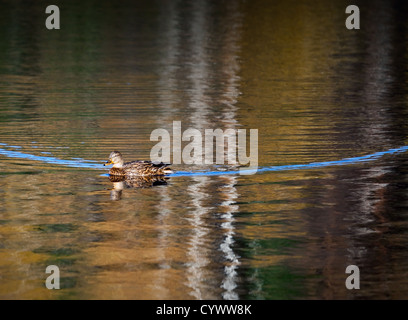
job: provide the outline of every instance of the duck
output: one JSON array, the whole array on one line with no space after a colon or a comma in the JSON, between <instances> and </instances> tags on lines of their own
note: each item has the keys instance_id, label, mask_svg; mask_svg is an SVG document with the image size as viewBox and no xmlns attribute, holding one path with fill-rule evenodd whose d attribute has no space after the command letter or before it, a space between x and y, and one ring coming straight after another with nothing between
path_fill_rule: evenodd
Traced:
<instances>
[{"instance_id":1,"label":"duck","mask_svg":"<svg viewBox=\"0 0 408 320\"><path fill-rule=\"evenodd\" d=\"M175 172L168 166L171 165L161 162L155 162L144 160L139 160L125 163L121 154L119 151L114 151L110 153L109 160L103 165L105 166L113 164L113 167L109 170L109 174L112 176L162 176L170 174Z\"/></svg>"}]
</instances>

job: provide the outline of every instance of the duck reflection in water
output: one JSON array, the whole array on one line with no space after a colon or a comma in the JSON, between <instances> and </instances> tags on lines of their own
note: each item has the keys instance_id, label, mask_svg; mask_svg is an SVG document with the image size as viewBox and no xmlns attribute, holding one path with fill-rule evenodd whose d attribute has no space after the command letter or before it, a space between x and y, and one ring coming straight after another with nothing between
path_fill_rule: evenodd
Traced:
<instances>
[{"instance_id":1,"label":"duck reflection in water","mask_svg":"<svg viewBox=\"0 0 408 320\"><path fill-rule=\"evenodd\" d=\"M111 200L120 200L121 198L123 189L130 188L150 188L156 186L163 185L167 185L167 181L170 177L160 176L116 176L110 175L109 178L110 181L113 182L113 188L111 191Z\"/></svg>"}]
</instances>

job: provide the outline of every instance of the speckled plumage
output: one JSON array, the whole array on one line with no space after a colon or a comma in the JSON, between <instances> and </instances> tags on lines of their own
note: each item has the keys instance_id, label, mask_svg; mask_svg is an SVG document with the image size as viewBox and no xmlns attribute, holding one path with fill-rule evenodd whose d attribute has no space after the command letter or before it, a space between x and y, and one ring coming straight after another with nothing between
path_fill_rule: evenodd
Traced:
<instances>
[{"instance_id":1,"label":"speckled plumage","mask_svg":"<svg viewBox=\"0 0 408 320\"><path fill-rule=\"evenodd\" d=\"M150 161L146 161L142 160L124 163L122 156L119 151L113 151L110 155L109 160L104 164L106 165L113 164L113 167L110 169L109 174L115 176L160 176L170 174L174 172L169 166L168 168L169 164L161 163L154 163Z\"/></svg>"}]
</instances>

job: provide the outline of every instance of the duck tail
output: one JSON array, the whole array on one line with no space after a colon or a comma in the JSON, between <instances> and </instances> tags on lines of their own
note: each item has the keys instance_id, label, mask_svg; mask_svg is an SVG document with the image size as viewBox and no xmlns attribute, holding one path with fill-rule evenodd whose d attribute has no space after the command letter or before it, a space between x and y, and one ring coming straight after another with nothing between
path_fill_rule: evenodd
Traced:
<instances>
[{"instance_id":1,"label":"duck tail","mask_svg":"<svg viewBox=\"0 0 408 320\"><path fill-rule=\"evenodd\" d=\"M166 168L163 168L163 173L166 174L171 174L175 172L175 171L168 167L164 167Z\"/></svg>"}]
</instances>

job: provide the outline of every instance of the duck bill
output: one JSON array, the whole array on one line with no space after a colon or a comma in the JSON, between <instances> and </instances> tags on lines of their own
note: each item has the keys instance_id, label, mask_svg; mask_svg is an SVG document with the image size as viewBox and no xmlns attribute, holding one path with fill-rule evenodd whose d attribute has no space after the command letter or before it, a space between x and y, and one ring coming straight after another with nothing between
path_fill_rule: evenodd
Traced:
<instances>
[{"instance_id":1,"label":"duck bill","mask_svg":"<svg viewBox=\"0 0 408 320\"><path fill-rule=\"evenodd\" d=\"M105 165L103 166L106 166L112 164L112 162L113 161L109 160L103 164Z\"/></svg>"}]
</instances>

